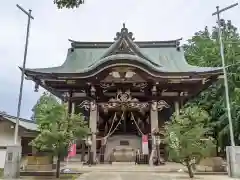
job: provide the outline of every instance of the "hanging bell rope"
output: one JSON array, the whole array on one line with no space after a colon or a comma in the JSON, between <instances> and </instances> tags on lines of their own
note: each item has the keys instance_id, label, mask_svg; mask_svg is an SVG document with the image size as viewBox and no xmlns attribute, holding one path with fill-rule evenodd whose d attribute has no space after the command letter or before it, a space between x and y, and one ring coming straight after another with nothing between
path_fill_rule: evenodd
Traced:
<instances>
[{"instance_id":1,"label":"hanging bell rope","mask_svg":"<svg viewBox=\"0 0 240 180\"><path fill-rule=\"evenodd\" d=\"M104 137L102 138L104 138L108 137L111 132L112 129L115 121L117 117L116 113L115 111L114 117L113 117L111 125L109 130L106 136Z\"/></svg>"},{"instance_id":2,"label":"hanging bell rope","mask_svg":"<svg viewBox=\"0 0 240 180\"><path fill-rule=\"evenodd\" d=\"M116 130L120 124L122 119L123 119L124 115L124 111L121 116L121 117L118 122L116 126L111 133L111 129L113 128L114 122L117 118L116 113L116 111L114 117L115 118L113 118L111 126L107 135L102 138L103 140L104 138L105 143L108 141L106 141L108 137L112 135Z\"/></svg>"},{"instance_id":3,"label":"hanging bell rope","mask_svg":"<svg viewBox=\"0 0 240 180\"><path fill-rule=\"evenodd\" d=\"M119 121L118 122L118 123L112 132L110 132L108 136L107 137L107 138L113 134L116 130L120 124L121 122L124 118L125 111L124 113L124 110Z\"/></svg>"},{"instance_id":4,"label":"hanging bell rope","mask_svg":"<svg viewBox=\"0 0 240 180\"><path fill-rule=\"evenodd\" d=\"M131 113L131 118L134 122L138 130L143 137L144 134L141 130L136 121L132 112Z\"/></svg>"}]
</instances>

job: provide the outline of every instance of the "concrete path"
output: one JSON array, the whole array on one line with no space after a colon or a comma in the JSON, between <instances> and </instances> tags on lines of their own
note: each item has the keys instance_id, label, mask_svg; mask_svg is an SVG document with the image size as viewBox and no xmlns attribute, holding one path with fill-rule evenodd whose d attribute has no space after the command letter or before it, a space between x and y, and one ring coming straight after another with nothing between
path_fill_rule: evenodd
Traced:
<instances>
[{"instance_id":1,"label":"concrete path","mask_svg":"<svg viewBox=\"0 0 240 180\"><path fill-rule=\"evenodd\" d=\"M140 165L136 165L127 163L123 163L111 165L107 164L101 164L94 166L89 167L89 166L84 165L84 166L78 163L70 163L63 168L71 169L73 171L82 172L80 173L97 172L140 172L154 172L152 173L161 172L177 172L180 170L178 169L186 170L186 168L180 164L174 163L167 163L166 165L158 166Z\"/></svg>"},{"instance_id":2,"label":"concrete path","mask_svg":"<svg viewBox=\"0 0 240 180\"><path fill-rule=\"evenodd\" d=\"M161 176L161 178L154 173L138 173L120 172L92 172L87 174L86 174L79 177L77 180L170 180L170 178L169 177L165 177Z\"/></svg>"},{"instance_id":3,"label":"concrete path","mask_svg":"<svg viewBox=\"0 0 240 180\"><path fill-rule=\"evenodd\" d=\"M89 172L91 173L87 173L79 177L77 180L188 180L190 179L187 174L183 173L162 173L144 172ZM209 175L201 176L197 175L195 178L195 179L206 180L229 180L231 179L226 176L213 176Z\"/></svg>"}]
</instances>

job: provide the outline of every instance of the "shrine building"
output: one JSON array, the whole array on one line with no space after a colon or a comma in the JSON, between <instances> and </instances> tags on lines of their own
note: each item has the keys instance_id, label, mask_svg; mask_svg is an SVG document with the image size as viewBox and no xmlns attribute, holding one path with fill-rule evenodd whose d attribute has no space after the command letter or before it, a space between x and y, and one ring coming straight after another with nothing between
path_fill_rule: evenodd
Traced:
<instances>
[{"instance_id":1,"label":"shrine building","mask_svg":"<svg viewBox=\"0 0 240 180\"><path fill-rule=\"evenodd\" d=\"M57 67L30 69L25 69L25 74L27 78L35 82L35 88L42 87L64 101L68 102L69 109L69 113L82 113L89 124L92 134L92 142L91 149L95 158L99 158L100 162L108 161L111 155L115 153L115 161L130 161L132 156L123 156L123 152L125 153L139 149L143 152L142 137L147 137L148 150L143 150L150 154L154 145L152 141L153 137L152 131L157 129L161 132L164 124L174 112L179 113L179 109L189 100L218 80L222 72L222 68L210 67L199 67L188 64L185 58L183 49L180 46L180 39L165 41L135 41L133 33L128 31L124 24L120 32L117 32L113 42L85 42L70 40L71 46L68 50L66 60L62 65ZM79 142L77 152L84 154L86 149L84 142ZM161 156L165 156L164 144L160 143L160 152Z\"/></svg>"}]
</instances>

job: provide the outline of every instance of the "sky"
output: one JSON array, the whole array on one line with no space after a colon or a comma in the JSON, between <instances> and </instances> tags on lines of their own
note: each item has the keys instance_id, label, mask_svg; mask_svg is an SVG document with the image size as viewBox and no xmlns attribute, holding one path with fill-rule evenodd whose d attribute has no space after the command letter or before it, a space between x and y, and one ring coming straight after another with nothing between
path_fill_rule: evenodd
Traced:
<instances>
[{"instance_id":1,"label":"sky","mask_svg":"<svg viewBox=\"0 0 240 180\"><path fill-rule=\"evenodd\" d=\"M116 32L120 31L124 22L126 26L134 35L135 39L139 41L148 40L169 40L181 38L185 41L198 31L203 30L205 26L213 27L216 23L216 18L211 15L216 10L216 6L225 7L237 2L236 0L135 0L85 0L85 4L76 9L66 9L60 10L53 4L53 0L43 0L39 1L27 0L6 0L1 2L0 11L0 69L0 111L4 111L12 115L16 115L21 73L18 66L22 66L23 57L26 32L27 16L16 7L17 3L26 9L32 9L32 14L35 18L31 22L29 44L26 67L29 68L41 68L61 65L65 61L67 50L70 46L68 39L80 41L112 41L115 36ZM30 81L24 80L23 96L21 110L21 117L28 118L32 115L31 110L43 91L41 88L39 92L34 92L34 83ZM236 27L240 28L240 6L225 12L221 15L223 19L231 20Z\"/></svg>"}]
</instances>

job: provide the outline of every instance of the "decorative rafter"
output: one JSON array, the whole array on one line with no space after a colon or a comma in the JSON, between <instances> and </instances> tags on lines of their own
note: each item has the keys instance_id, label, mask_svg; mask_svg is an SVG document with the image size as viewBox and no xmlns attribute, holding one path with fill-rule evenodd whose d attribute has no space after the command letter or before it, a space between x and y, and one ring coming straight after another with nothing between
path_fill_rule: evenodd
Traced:
<instances>
[{"instance_id":1,"label":"decorative rafter","mask_svg":"<svg viewBox=\"0 0 240 180\"><path fill-rule=\"evenodd\" d=\"M153 101L152 104L152 110L155 111L160 111L164 108L170 108L170 106L166 101L162 100L158 101Z\"/></svg>"},{"instance_id":2,"label":"decorative rafter","mask_svg":"<svg viewBox=\"0 0 240 180\"><path fill-rule=\"evenodd\" d=\"M107 102L109 103L102 103L101 106L104 110L104 111L108 111L108 109L119 108L125 109L128 108L140 109L139 110L145 109L149 107L149 104L147 103L139 102L139 100L135 98L132 98L130 91L130 90L123 92L120 90L119 89L115 97L116 98L112 98Z\"/></svg>"},{"instance_id":3,"label":"decorative rafter","mask_svg":"<svg viewBox=\"0 0 240 180\"><path fill-rule=\"evenodd\" d=\"M78 106L81 108L86 109L84 110L89 111L90 107L90 101L89 100L85 100L81 102Z\"/></svg>"}]
</instances>

